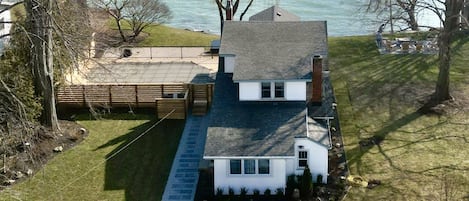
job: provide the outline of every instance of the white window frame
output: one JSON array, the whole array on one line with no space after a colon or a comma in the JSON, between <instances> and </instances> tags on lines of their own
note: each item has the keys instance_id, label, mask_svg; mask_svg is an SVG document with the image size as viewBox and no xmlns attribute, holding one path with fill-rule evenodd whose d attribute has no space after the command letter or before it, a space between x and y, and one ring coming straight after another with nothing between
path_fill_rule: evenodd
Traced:
<instances>
[{"instance_id":1,"label":"white window frame","mask_svg":"<svg viewBox=\"0 0 469 201\"><path fill-rule=\"evenodd\" d=\"M297 165L298 169L305 169L305 167L308 166L309 158L309 152L306 150L298 150L298 152ZM306 158L300 158L301 152L307 153L306 154ZM306 163L306 166L301 166L300 165L300 161L304 161L305 159Z\"/></svg>"},{"instance_id":2,"label":"white window frame","mask_svg":"<svg viewBox=\"0 0 469 201\"><path fill-rule=\"evenodd\" d=\"M241 159L232 159L228 160L228 171L230 175L242 175L243 173L243 160ZM231 171L232 167L231 165L231 161L235 161L234 160L240 161L240 173L232 173Z\"/></svg>"},{"instance_id":3,"label":"white window frame","mask_svg":"<svg viewBox=\"0 0 469 201\"><path fill-rule=\"evenodd\" d=\"M229 161L228 159L228 164L227 169L228 175L232 176L251 175L262 176L266 176L271 175L272 171L271 159L230 159ZM241 173L239 174L232 174L231 171L231 161L233 160L240 160L241 162ZM261 174L259 170L259 160L267 160L268 162L268 173L263 173ZM254 162L254 173L246 173L245 168L245 161L248 160L253 160Z\"/></svg>"},{"instance_id":4,"label":"white window frame","mask_svg":"<svg viewBox=\"0 0 469 201\"><path fill-rule=\"evenodd\" d=\"M260 94L261 100L282 100L286 99L286 82L282 81L270 81L268 82L261 82L260 85ZM266 83L270 83L270 92L269 92L270 97L264 97L263 90L264 90L262 85ZM279 97L276 96L276 88L275 88L277 83L278 83L282 84L283 88L283 90L282 92L283 96Z\"/></svg>"},{"instance_id":5,"label":"white window frame","mask_svg":"<svg viewBox=\"0 0 469 201\"><path fill-rule=\"evenodd\" d=\"M257 161L256 159L257 166L257 170L256 168L257 174L262 175L270 175L271 173L271 160L269 159L258 159ZM267 160L268 164L268 173L260 173L260 168L259 161L262 160Z\"/></svg>"}]
</instances>

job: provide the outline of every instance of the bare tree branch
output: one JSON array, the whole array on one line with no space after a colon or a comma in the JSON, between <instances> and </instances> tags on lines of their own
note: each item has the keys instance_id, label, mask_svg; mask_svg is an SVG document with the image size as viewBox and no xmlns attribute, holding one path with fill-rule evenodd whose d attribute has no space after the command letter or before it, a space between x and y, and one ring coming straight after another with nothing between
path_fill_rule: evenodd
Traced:
<instances>
[{"instance_id":1,"label":"bare tree branch","mask_svg":"<svg viewBox=\"0 0 469 201\"><path fill-rule=\"evenodd\" d=\"M240 16L240 21L242 21L244 15L245 15L252 4L254 0L250 0L249 4L247 5L245 9Z\"/></svg>"}]
</instances>

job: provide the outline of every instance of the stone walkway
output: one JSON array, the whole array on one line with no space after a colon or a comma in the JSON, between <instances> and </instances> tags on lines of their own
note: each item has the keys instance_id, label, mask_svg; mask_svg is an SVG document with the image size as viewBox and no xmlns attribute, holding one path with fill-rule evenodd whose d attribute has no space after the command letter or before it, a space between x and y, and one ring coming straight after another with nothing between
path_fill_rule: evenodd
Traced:
<instances>
[{"instance_id":1,"label":"stone walkway","mask_svg":"<svg viewBox=\"0 0 469 201\"><path fill-rule=\"evenodd\" d=\"M199 162L202 158L205 144L206 132L208 125L208 118L209 114L202 116L196 116L188 115L183 133L181 137L178 149L173 162L172 167L164 192L162 199L164 201L190 201L194 200L199 175L198 172Z\"/></svg>"}]
</instances>

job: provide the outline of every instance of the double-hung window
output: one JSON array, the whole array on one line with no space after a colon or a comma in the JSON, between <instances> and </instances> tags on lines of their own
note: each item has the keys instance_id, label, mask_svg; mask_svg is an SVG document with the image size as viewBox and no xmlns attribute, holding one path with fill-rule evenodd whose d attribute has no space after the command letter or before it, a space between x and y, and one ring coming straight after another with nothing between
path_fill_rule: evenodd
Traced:
<instances>
[{"instance_id":1,"label":"double-hung window","mask_svg":"<svg viewBox=\"0 0 469 201\"><path fill-rule=\"evenodd\" d=\"M256 160L244 160L244 174L255 174L256 172Z\"/></svg>"},{"instance_id":2,"label":"double-hung window","mask_svg":"<svg viewBox=\"0 0 469 201\"><path fill-rule=\"evenodd\" d=\"M270 161L267 159L261 159L259 160L258 161L258 173L261 174L270 174Z\"/></svg>"},{"instance_id":3,"label":"double-hung window","mask_svg":"<svg viewBox=\"0 0 469 201\"><path fill-rule=\"evenodd\" d=\"M298 167L303 168L305 168L307 166L308 162L308 152L306 151L299 151L298 154Z\"/></svg>"},{"instance_id":4,"label":"double-hung window","mask_svg":"<svg viewBox=\"0 0 469 201\"><path fill-rule=\"evenodd\" d=\"M230 174L241 174L241 160L230 160Z\"/></svg>"},{"instance_id":5,"label":"double-hung window","mask_svg":"<svg viewBox=\"0 0 469 201\"><path fill-rule=\"evenodd\" d=\"M284 82L262 82L261 85L261 98L266 99L280 98L284 98L285 96L285 86Z\"/></svg>"},{"instance_id":6,"label":"double-hung window","mask_svg":"<svg viewBox=\"0 0 469 201\"><path fill-rule=\"evenodd\" d=\"M261 94L262 98L271 98L271 83L269 82L262 82L261 85Z\"/></svg>"},{"instance_id":7,"label":"double-hung window","mask_svg":"<svg viewBox=\"0 0 469 201\"><path fill-rule=\"evenodd\" d=\"M261 174L266 175L270 174L270 160L268 159L261 159L257 160L253 159L246 159L242 160L238 159L233 159L229 161L230 174L236 175L239 174L252 175L257 174Z\"/></svg>"},{"instance_id":8,"label":"double-hung window","mask_svg":"<svg viewBox=\"0 0 469 201\"><path fill-rule=\"evenodd\" d=\"M282 82L275 82L274 86L275 90L275 98L284 98L284 83Z\"/></svg>"}]
</instances>

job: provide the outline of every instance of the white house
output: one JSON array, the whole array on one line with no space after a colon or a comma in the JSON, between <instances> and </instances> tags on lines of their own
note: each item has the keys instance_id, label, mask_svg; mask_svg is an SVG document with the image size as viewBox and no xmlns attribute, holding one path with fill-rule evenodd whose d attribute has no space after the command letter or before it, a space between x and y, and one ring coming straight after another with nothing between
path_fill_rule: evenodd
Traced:
<instances>
[{"instance_id":1,"label":"white house","mask_svg":"<svg viewBox=\"0 0 469 201\"><path fill-rule=\"evenodd\" d=\"M267 189L274 191L279 188L285 190L287 177L292 174L301 175L306 166L310 167L315 182L318 176L322 174L322 182L327 183L328 167L328 150L330 146L329 128L324 120L315 118L309 114L314 108L311 103L320 104L322 97L322 68L327 57L327 27L325 21L258 21L238 22L228 21L224 24L219 52L221 63L216 79L213 103L211 110L211 118L207 132L207 137L203 159L213 161L214 192L221 188L226 195L231 187L238 194L242 188L248 188L248 194L252 194L255 189L262 193Z\"/></svg>"}]
</instances>

